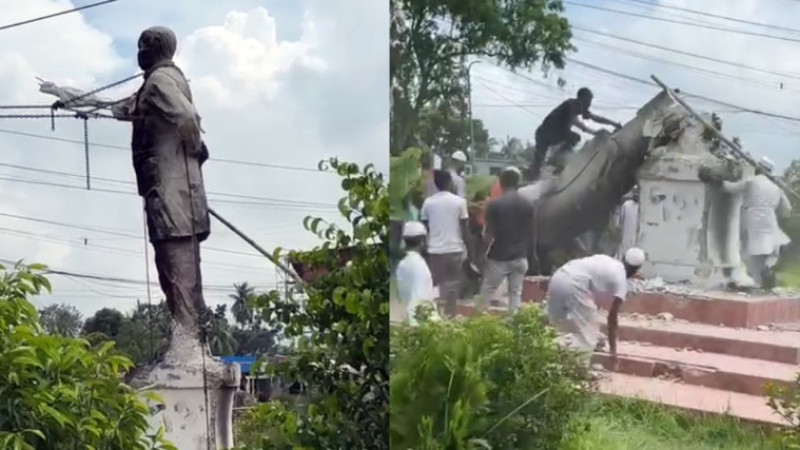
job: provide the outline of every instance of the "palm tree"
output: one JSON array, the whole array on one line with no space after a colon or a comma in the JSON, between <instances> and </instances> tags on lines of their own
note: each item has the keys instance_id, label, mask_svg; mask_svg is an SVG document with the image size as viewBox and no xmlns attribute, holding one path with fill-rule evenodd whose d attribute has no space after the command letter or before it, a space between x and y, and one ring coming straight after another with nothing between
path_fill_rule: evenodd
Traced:
<instances>
[{"instance_id":1,"label":"palm tree","mask_svg":"<svg viewBox=\"0 0 800 450\"><path fill-rule=\"evenodd\" d=\"M238 345L233 336L232 330L225 315L226 311L226 305L218 305L213 313L208 309L207 341L211 351L215 355L233 354Z\"/></svg>"},{"instance_id":2,"label":"palm tree","mask_svg":"<svg viewBox=\"0 0 800 450\"><path fill-rule=\"evenodd\" d=\"M254 326L254 312L252 308L249 304L249 299L255 295L255 289L246 282L239 284L234 283L235 294L231 294L230 297L235 301L231 307L231 311L237 324L243 328L247 326Z\"/></svg>"}]
</instances>

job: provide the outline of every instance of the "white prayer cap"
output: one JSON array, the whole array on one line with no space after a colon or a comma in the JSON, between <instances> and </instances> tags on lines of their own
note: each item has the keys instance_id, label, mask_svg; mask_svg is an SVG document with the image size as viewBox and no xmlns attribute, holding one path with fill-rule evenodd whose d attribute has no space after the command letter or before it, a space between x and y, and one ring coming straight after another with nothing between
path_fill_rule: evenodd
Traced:
<instances>
[{"instance_id":1,"label":"white prayer cap","mask_svg":"<svg viewBox=\"0 0 800 450\"><path fill-rule=\"evenodd\" d=\"M507 172L513 172L520 176L522 175L520 169L515 166L508 166L502 171Z\"/></svg>"},{"instance_id":2,"label":"white prayer cap","mask_svg":"<svg viewBox=\"0 0 800 450\"><path fill-rule=\"evenodd\" d=\"M774 163L769 159L766 157L762 157L760 163L760 165L768 171L772 171L774 167Z\"/></svg>"},{"instance_id":3,"label":"white prayer cap","mask_svg":"<svg viewBox=\"0 0 800 450\"><path fill-rule=\"evenodd\" d=\"M466 154L462 151L455 151L451 156L452 159L457 161L466 162L467 158Z\"/></svg>"},{"instance_id":4,"label":"white prayer cap","mask_svg":"<svg viewBox=\"0 0 800 450\"><path fill-rule=\"evenodd\" d=\"M646 259L645 251L635 247L631 247L624 253L623 261L630 266L635 267L641 267L644 263Z\"/></svg>"},{"instance_id":5,"label":"white prayer cap","mask_svg":"<svg viewBox=\"0 0 800 450\"><path fill-rule=\"evenodd\" d=\"M425 227L421 222L414 221L404 223L403 233L403 237L415 237L424 236L428 233Z\"/></svg>"}]
</instances>

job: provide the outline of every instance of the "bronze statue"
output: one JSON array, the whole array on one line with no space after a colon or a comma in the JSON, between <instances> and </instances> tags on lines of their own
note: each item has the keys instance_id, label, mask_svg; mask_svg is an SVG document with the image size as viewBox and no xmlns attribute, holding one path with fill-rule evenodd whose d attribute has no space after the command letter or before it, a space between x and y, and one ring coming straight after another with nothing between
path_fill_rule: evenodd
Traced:
<instances>
[{"instance_id":1,"label":"bronze statue","mask_svg":"<svg viewBox=\"0 0 800 450\"><path fill-rule=\"evenodd\" d=\"M201 138L200 118L193 104L190 88L182 72L172 61L177 47L176 35L166 27L153 27L142 32L138 42L138 64L144 72L144 82L136 94L116 104L112 109L116 119L133 122L132 154L139 195L144 199L150 241L153 245L160 284L174 320L187 330L198 331L200 317L205 305L203 297L199 255L200 243L208 237L210 232L210 221L201 168L204 161L208 159L208 152Z\"/></svg>"}]
</instances>

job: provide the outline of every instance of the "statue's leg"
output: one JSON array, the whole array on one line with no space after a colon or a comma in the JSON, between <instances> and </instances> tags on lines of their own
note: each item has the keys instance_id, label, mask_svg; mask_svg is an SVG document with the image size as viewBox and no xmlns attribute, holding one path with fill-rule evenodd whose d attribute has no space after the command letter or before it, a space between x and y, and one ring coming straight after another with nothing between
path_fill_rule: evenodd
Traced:
<instances>
[{"instance_id":1,"label":"statue's leg","mask_svg":"<svg viewBox=\"0 0 800 450\"><path fill-rule=\"evenodd\" d=\"M172 316L177 323L190 330L198 330L199 318L204 308L204 301L202 295L202 284L199 266L199 242L191 238L180 238L154 242L155 261L161 287L165 295L167 304Z\"/></svg>"}]
</instances>

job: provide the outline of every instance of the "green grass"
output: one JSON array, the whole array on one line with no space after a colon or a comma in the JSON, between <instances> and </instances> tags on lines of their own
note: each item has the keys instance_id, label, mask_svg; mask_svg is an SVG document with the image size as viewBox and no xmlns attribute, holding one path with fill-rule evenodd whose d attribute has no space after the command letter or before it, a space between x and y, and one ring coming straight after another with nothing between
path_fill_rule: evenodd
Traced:
<instances>
[{"instance_id":1,"label":"green grass","mask_svg":"<svg viewBox=\"0 0 800 450\"><path fill-rule=\"evenodd\" d=\"M573 439L564 445L563 450L646 450L650 449L667 450L776 450L780 448L771 438L771 430L742 422L730 417L714 416L707 416L668 409L655 404L636 400L600 397L592 401L588 407L585 416L589 426L588 432Z\"/></svg>"}]
</instances>

